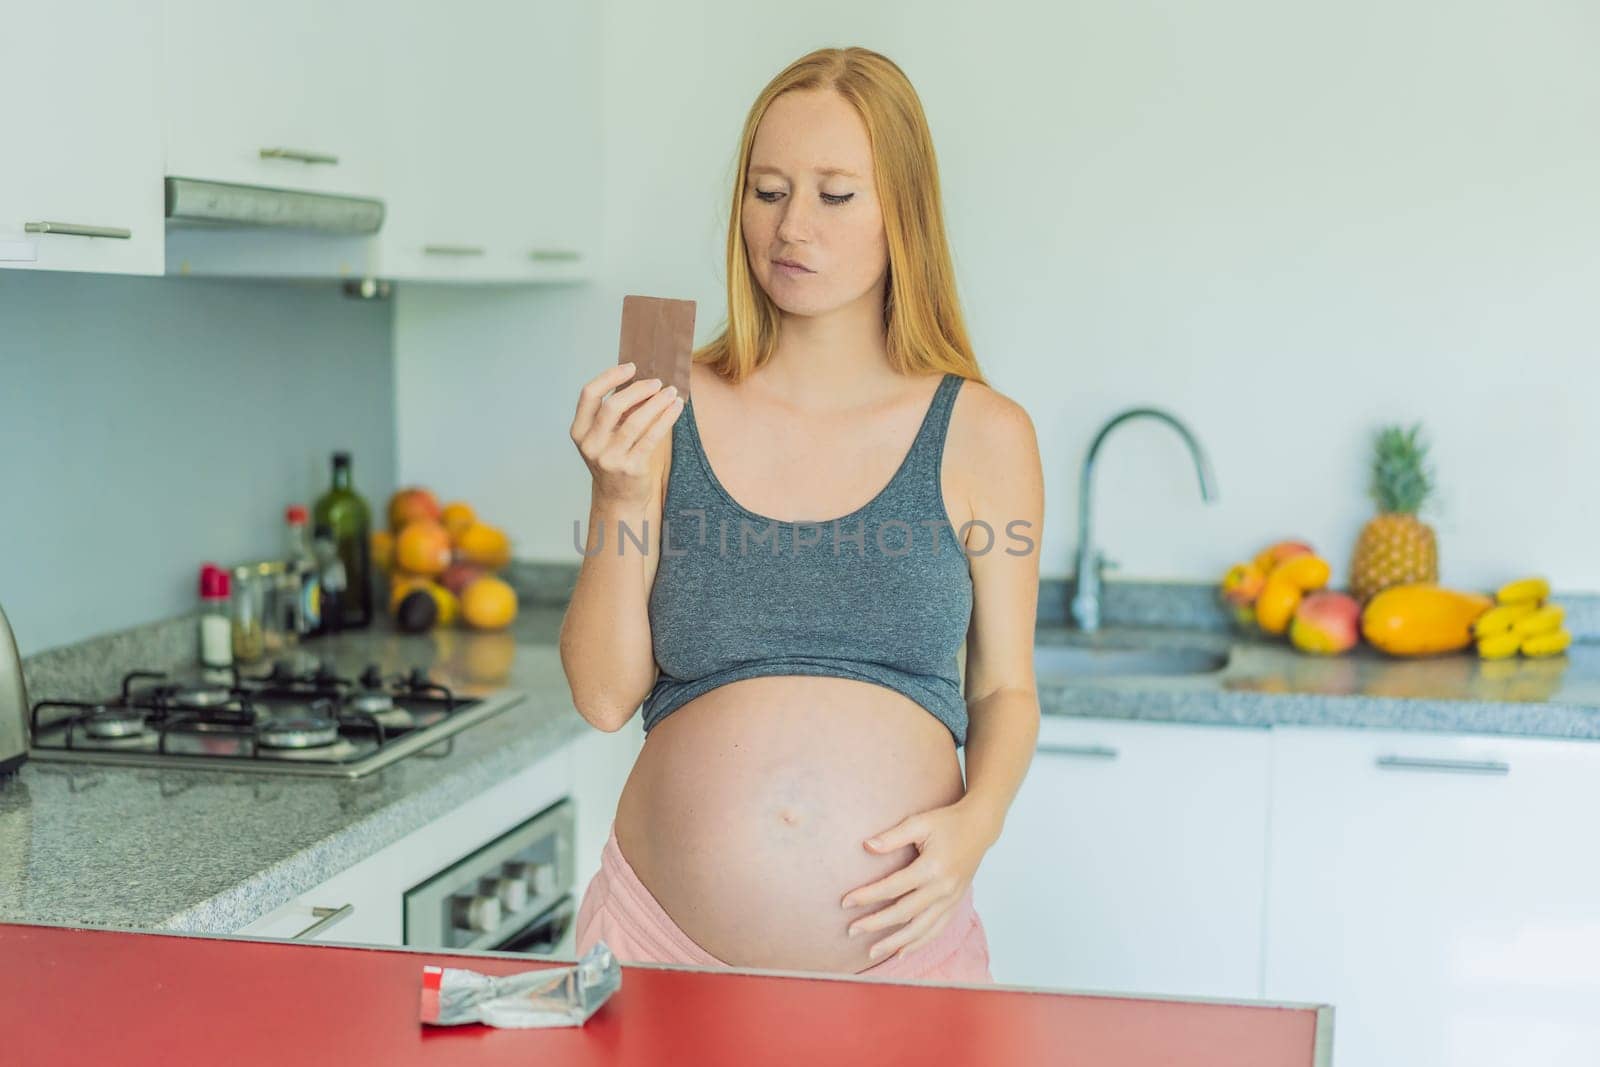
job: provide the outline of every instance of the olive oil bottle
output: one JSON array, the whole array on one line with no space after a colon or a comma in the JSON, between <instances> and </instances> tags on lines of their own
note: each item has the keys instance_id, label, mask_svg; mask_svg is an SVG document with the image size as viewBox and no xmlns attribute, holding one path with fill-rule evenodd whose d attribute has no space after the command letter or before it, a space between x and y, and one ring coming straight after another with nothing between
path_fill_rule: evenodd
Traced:
<instances>
[{"instance_id":1,"label":"olive oil bottle","mask_svg":"<svg viewBox=\"0 0 1600 1067\"><path fill-rule=\"evenodd\" d=\"M315 503L314 520L318 526L327 526L332 534L337 553L346 571L346 593L340 615L343 628L358 628L368 626L373 621L373 606L370 559L370 511L366 500L356 492L352 483L350 453L337 451L332 458L332 487Z\"/></svg>"}]
</instances>

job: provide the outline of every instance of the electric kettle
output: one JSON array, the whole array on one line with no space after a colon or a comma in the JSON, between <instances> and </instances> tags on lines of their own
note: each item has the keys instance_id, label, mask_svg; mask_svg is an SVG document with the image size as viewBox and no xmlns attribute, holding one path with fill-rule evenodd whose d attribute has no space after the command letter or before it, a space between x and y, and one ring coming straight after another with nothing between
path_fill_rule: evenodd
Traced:
<instances>
[{"instance_id":1,"label":"electric kettle","mask_svg":"<svg viewBox=\"0 0 1600 1067\"><path fill-rule=\"evenodd\" d=\"M4 612L0 608L0 776L13 772L26 760L29 745L28 716L28 704L19 653L14 636Z\"/></svg>"}]
</instances>

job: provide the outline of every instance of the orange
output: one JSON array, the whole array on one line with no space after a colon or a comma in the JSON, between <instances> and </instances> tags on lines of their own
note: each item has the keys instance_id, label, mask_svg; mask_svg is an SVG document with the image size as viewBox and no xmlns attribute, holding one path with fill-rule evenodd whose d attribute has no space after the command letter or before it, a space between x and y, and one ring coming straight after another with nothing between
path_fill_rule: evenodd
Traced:
<instances>
[{"instance_id":1,"label":"orange","mask_svg":"<svg viewBox=\"0 0 1600 1067\"><path fill-rule=\"evenodd\" d=\"M497 528L481 522L475 522L464 530L457 542L456 546L463 560L494 570L507 566L511 559L511 550L509 541L505 533Z\"/></svg>"},{"instance_id":2,"label":"orange","mask_svg":"<svg viewBox=\"0 0 1600 1067\"><path fill-rule=\"evenodd\" d=\"M447 531L453 544L458 544L462 534L477 521L474 510L466 503L457 501L449 504L443 508L441 520Z\"/></svg>"},{"instance_id":3,"label":"orange","mask_svg":"<svg viewBox=\"0 0 1600 1067\"><path fill-rule=\"evenodd\" d=\"M448 535L443 526L436 522L420 520L407 524L400 532L395 543L395 561L399 568L414 574L435 575L444 571L451 563L451 550Z\"/></svg>"},{"instance_id":4,"label":"orange","mask_svg":"<svg viewBox=\"0 0 1600 1067\"><path fill-rule=\"evenodd\" d=\"M477 629L498 630L509 626L517 615L517 601L515 593L511 586L502 580L491 576L485 576L475 580L464 589L460 597L462 617L467 624Z\"/></svg>"}]
</instances>

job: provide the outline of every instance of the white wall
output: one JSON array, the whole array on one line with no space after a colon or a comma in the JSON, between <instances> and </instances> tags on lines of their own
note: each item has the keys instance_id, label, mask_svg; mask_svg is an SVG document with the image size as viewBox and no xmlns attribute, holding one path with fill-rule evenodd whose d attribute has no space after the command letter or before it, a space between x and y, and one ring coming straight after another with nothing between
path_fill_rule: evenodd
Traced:
<instances>
[{"instance_id":1,"label":"white wall","mask_svg":"<svg viewBox=\"0 0 1600 1067\"><path fill-rule=\"evenodd\" d=\"M929 112L963 297L981 363L994 385L1032 412L1048 475L1044 574L1069 575L1076 534L1076 469L1097 426L1125 405L1162 404L1188 420L1211 453L1223 499L1206 508L1178 441L1156 424L1129 425L1104 456L1097 497L1097 535L1128 576L1205 580L1270 539L1300 534L1332 556L1338 581L1363 520L1369 433L1382 421L1422 419L1434 443L1443 492L1434 511L1445 582L1485 586L1527 571L1547 572L1560 590L1600 590L1600 417L1600 63L1600 7L1557 0L1364 0L1338 5L1259 0L1177 3L813 3L801 8L707 0L667 5L609 0L601 75L606 262L597 285L544 291L402 290L396 320L400 476L470 499L512 529L519 556L576 562L570 524L587 513L587 474L567 435L578 385L615 360L621 295L637 292L699 300L698 343L715 334L725 313L721 247L736 139L748 104L772 73L815 46L858 44L884 51L907 71Z\"/></svg>"},{"instance_id":2,"label":"white wall","mask_svg":"<svg viewBox=\"0 0 1600 1067\"><path fill-rule=\"evenodd\" d=\"M0 596L23 655L197 609L199 565L207 560L230 564L282 552L286 504L311 504L329 485L331 451L351 450L356 487L376 506L391 492L396 465L390 357L392 322L387 304L345 298L336 284L135 276L49 271L5 271L0 278L0 511Z\"/></svg>"}]
</instances>

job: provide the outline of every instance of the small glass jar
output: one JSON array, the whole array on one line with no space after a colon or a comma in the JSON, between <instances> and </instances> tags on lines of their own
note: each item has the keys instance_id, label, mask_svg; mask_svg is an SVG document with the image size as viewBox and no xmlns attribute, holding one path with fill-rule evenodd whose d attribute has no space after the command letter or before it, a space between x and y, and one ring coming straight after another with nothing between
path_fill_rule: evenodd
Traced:
<instances>
[{"instance_id":1,"label":"small glass jar","mask_svg":"<svg viewBox=\"0 0 1600 1067\"><path fill-rule=\"evenodd\" d=\"M278 575L274 573L272 561L242 563L232 568L232 638L234 657L237 662L250 663L259 661L266 655L275 654L282 646L281 635L275 641L269 637L274 621L274 604L277 598Z\"/></svg>"}]
</instances>

